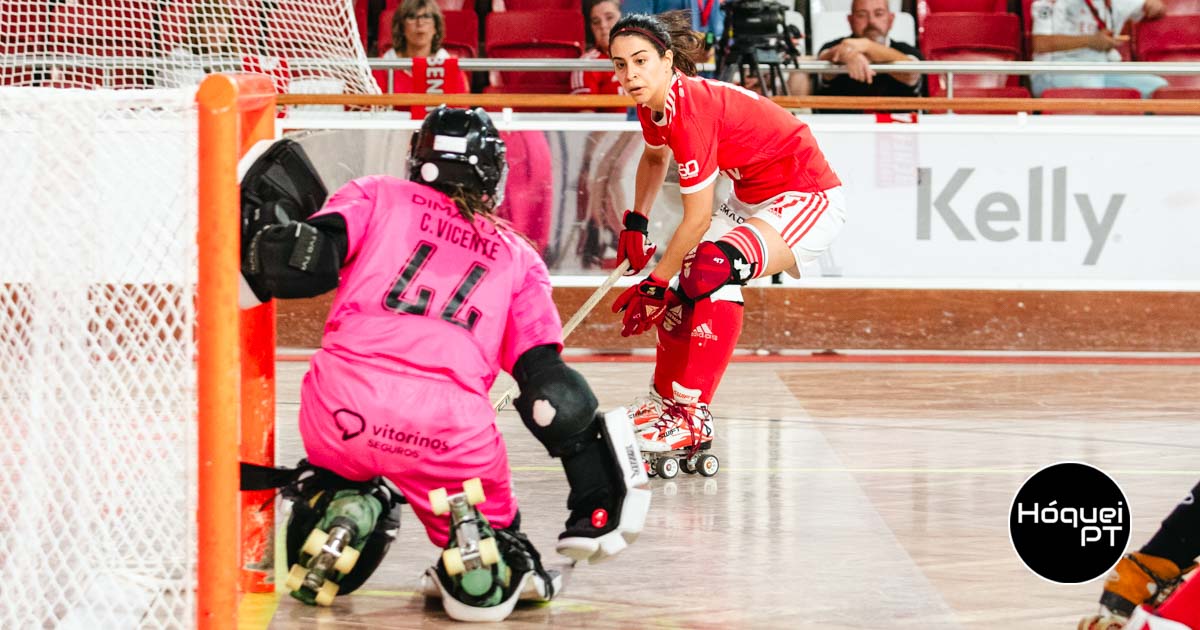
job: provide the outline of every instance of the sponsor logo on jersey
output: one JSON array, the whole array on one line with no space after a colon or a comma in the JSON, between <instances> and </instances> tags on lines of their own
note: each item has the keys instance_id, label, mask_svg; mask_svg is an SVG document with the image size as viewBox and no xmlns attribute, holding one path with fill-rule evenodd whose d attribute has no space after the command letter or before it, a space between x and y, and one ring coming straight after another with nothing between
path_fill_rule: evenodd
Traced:
<instances>
[{"instance_id":1,"label":"sponsor logo on jersey","mask_svg":"<svg viewBox=\"0 0 1200 630\"><path fill-rule=\"evenodd\" d=\"M700 168L697 160L691 160L684 163L679 164L678 169L679 175L681 180L686 179L691 179L699 176L700 172Z\"/></svg>"}]
</instances>

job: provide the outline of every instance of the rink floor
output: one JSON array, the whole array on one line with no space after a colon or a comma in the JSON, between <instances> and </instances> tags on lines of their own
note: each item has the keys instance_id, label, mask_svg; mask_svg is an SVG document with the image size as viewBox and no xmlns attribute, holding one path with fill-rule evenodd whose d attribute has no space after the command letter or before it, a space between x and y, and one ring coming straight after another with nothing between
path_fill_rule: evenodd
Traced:
<instances>
[{"instance_id":1,"label":"rink floor","mask_svg":"<svg viewBox=\"0 0 1200 630\"><path fill-rule=\"evenodd\" d=\"M1094 608L1101 582L1062 586L1039 578L1022 565L1008 540L1009 507L1020 484L1037 469L1058 461L1084 461L1107 471L1125 491L1133 515L1132 548L1141 545L1200 475L1200 365L960 364L767 362L732 364L713 406L721 471L713 478L682 475L671 481L652 479L653 503L645 531L636 544L610 563L572 568L561 596L549 605L519 607L504 627L855 628L1065 629ZM243 602L242 628L424 628L454 625L437 604L416 593L419 575L439 554L409 511L382 567L362 589L324 610L305 606L284 595L253 596ZM552 564L561 564L552 547L565 515L566 482L560 468L526 431L514 412L506 411L498 418L507 441L526 532ZM653 368L651 362L577 362L605 408L622 404L643 393ZM279 462L292 463L302 455L296 424L303 361L278 364ZM496 384L495 395L512 383L505 377Z\"/></svg>"}]
</instances>

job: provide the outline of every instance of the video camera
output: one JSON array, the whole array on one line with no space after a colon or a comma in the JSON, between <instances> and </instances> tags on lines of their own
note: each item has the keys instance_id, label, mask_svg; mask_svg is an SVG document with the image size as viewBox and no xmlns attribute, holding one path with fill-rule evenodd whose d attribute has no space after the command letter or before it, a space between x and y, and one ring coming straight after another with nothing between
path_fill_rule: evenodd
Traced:
<instances>
[{"instance_id":1,"label":"video camera","mask_svg":"<svg viewBox=\"0 0 1200 630\"><path fill-rule=\"evenodd\" d=\"M767 95L787 94L786 82L780 69L785 63L794 65L801 55L792 38L801 36L786 24L785 9L781 4L772 0L730 0L721 4L721 9L725 14L724 29L715 55L717 79L728 81L733 77L735 70L741 70L743 79L749 76L756 77ZM767 66L767 76L765 81L759 66Z\"/></svg>"}]
</instances>

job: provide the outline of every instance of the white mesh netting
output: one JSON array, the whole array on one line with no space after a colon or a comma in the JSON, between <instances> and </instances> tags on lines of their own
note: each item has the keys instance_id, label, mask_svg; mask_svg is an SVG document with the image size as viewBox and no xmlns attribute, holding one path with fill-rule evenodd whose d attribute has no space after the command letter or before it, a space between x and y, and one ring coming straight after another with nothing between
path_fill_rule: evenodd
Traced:
<instances>
[{"instance_id":1,"label":"white mesh netting","mask_svg":"<svg viewBox=\"0 0 1200 630\"><path fill-rule=\"evenodd\" d=\"M355 22L352 0L5 0L0 3L0 84L55 87L167 88L198 84L206 72L251 71L272 75L279 93L380 93L370 73Z\"/></svg>"},{"instance_id":2,"label":"white mesh netting","mask_svg":"<svg viewBox=\"0 0 1200 630\"><path fill-rule=\"evenodd\" d=\"M196 484L195 284L197 276L197 116L190 90L107 91L0 88L0 202L5 234L0 250L0 479L0 627L72 629L190 627L194 623Z\"/></svg>"}]
</instances>

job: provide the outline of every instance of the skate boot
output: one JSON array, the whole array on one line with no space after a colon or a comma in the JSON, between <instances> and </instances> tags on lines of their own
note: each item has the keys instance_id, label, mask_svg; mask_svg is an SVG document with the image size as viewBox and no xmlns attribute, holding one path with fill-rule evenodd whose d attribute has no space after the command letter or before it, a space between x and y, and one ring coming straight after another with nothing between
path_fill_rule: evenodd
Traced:
<instances>
[{"instance_id":1,"label":"skate boot","mask_svg":"<svg viewBox=\"0 0 1200 630\"><path fill-rule=\"evenodd\" d=\"M1181 569L1169 560L1141 553L1131 553L1122 558L1107 577L1104 590L1101 596L1099 613L1082 619L1077 626L1078 630L1119 630L1124 629L1135 609L1144 603L1152 607L1161 603L1182 583L1184 574L1193 569L1195 565Z\"/></svg>"},{"instance_id":2,"label":"skate boot","mask_svg":"<svg viewBox=\"0 0 1200 630\"><path fill-rule=\"evenodd\" d=\"M560 536L555 550L577 562L584 561L594 564L611 558L636 540L642 529L649 509L651 493L645 486L648 480L632 426L624 409L619 408L605 414L600 420L600 430L606 463L599 463L591 469L606 467L611 471L604 486L573 496L568 503L572 511Z\"/></svg>"},{"instance_id":3,"label":"skate boot","mask_svg":"<svg viewBox=\"0 0 1200 630\"><path fill-rule=\"evenodd\" d=\"M635 431L655 422L661 416L663 405L663 400L652 387L647 396L637 398L629 408L629 415L635 429Z\"/></svg>"},{"instance_id":4,"label":"skate boot","mask_svg":"<svg viewBox=\"0 0 1200 630\"><path fill-rule=\"evenodd\" d=\"M329 606L341 588L342 579L354 569L360 558L360 554L379 521L384 508L383 502L375 496L350 489L335 491L323 514L300 548L298 561L292 567L284 585L293 597L309 605ZM309 507L315 508L323 496L323 491L312 498Z\"/></svg>"},{"instance_id":5,"label":"skate boot","mask_svg":"<svg viewBox=\"0 0 1200 630\"><path fill-rule=\"evenodd\" d=\"M644 428L639 436L639 445L649 473L667 479L675 478L681 467L688 474L699 473L707 477L715 475L719 468L719 459L706 451L710 448L713 437L712 417L707 405L699 401L699 390L685 388L673 382L673 399L663 399L663 411L654 423Z\"/></svg>"},{"instance_id":6,"label":"skate boot","mask_svg":"<svg viewBox=\"0 0 1200 630\"><path fill-rule=\"evenodd\" d=\"M450 514L450 539L438 563L424 572L422 589L428 597L441 597L446 612L451 618L462 621L497 622L506 619L519 599L549 601L562 586L561 573L544 570L539 554L519 528L519 515L507 529L494 529L475 506L486 500L480 479L475 478L465 481L462 493L448 495L445 487L430 491L431 510L438 516Z\"/></svg>"}]
</instances>

